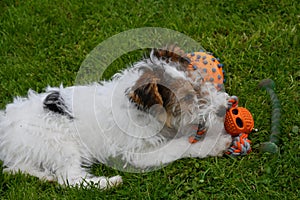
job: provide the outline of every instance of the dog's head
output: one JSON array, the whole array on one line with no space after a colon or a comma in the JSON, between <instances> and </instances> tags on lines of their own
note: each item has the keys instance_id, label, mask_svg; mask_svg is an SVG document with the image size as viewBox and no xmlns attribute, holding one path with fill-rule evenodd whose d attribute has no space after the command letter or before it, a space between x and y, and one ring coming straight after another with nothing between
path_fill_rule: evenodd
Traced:
<instances>
[{"instance_id":1,"label":"dog's head","mask_svg":"<svg viewBox=\"0 0 300 200\"><path fill-rule=\"evenodd\" d=\"M186 69L184 61L186 60L179 58L174 61L171 59L158 57L153 50L151 54L150 58L137 63L133 66L137 67L141 74L136 82L129 90L127 94L131 101L135 103L139 109L150 113L159 121L165 124L169 128L176 128L194 125L201 123L207 126L211 125L206 123L211 119L215 116L223 118L225 113L227 102L227 97L226 93L218 91L215 88L212 84L206 83L203 80L200 73L196 70L192 72L184 69ZM225 95L218 95L222 93Z\"/></svg>"}]
</instances>

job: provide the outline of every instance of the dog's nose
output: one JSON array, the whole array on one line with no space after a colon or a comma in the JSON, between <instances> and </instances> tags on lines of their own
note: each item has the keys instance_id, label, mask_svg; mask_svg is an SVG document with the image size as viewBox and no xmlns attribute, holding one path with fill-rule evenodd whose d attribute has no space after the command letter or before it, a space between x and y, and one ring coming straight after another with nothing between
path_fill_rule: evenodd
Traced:
<instances>
[{"instance_id":1,"label":"dog's nose","mask_svg":"<svg viewBox=\"0 0 300 200\"><path fill-rule=\"evenodd\" d=\"M220 106L219 107L216 112L216 115L219 117L224 117L226 113L226 107L222 105Z\"/></svg>"}]
</instances>

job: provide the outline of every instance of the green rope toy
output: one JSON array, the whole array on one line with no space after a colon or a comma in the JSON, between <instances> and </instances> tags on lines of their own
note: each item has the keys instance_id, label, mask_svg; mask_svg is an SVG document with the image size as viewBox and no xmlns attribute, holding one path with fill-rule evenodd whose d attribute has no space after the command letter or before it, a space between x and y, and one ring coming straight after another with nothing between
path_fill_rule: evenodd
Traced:
<instances>
[{"instance_id":1,"label":"green rope toy","mask_svg":"<svg viewBox=\"0 0 300 200\"><path fill-rule=\"evenodd\" d=\"M263 153L267 152L272 153L277 153L279 149L278 147L279 143L280 131L280 118L281 112L280 103L275 92L275 84L273 80L269 79L264 79L259 83L259 87L266 90L269 94L271 99L272 104L272 108L271 127L271 134L269 140L269 141L262 143L260 148Z\"/></svg>"}]
</instances>

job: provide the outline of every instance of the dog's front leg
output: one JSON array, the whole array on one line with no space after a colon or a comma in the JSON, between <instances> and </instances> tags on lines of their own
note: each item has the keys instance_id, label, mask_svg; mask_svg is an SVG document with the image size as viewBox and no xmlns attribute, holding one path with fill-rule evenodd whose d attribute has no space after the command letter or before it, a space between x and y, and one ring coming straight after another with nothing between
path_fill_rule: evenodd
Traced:
<instances>
[{"instance_id":1,"label":"dog's front leg","mask_svg":"<svg viewBox=\"0 0 300 200\"><path fill-rule=\"evenodd\" d=\"M166 164L174 161L183 157L187 157L189 153L194 151L190 151L190 147L191 145L188 141L188 137L183 137L185 138L180 138L172 140L169 142L161 146L147 152L139 153L136 152L132 154L132 159L131 164L138 168L145 169L149 167L162 166Z\"/></svg>"},{"instance_id":2,"label":"dog's front leg","mask_svg":"<svg viewBox=\"0 0 300 200\"><path fill-rule=\"evenodd\" d=\"M225 151L227 150L230 145L232 140L230 135L225 133L224 131L212 128L203 139L193 144L190 143L188 137L184 137L172 140L164 145L151 151L143 153L134 153L134 159L132 162L134 166L144 169L144 168L156 166L162 166L169 163L181 158L188 157L194 157L203 158L209 156L222 156Z\"/></svg>"}]
</instances>

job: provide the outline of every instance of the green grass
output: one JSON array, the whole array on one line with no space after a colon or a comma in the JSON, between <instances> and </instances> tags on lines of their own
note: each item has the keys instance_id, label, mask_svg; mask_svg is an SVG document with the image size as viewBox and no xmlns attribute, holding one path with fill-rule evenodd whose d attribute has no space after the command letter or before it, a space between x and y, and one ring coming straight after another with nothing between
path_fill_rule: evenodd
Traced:
<instances>
[{"instance_id":1,"label":"green grass","mask_svg":"<svg viewBox=\"0 0 300 200\"><path fill-rule=\"evenodd\" d=\"M41 92L48 85L57 86L62 83L66 86L74 84L77 72L86 55L102 41L120 32L141 27L164 27L181 32L201 43L203 47L221 58L227 73L226 89L228 93L239 96L241 105L247 107L252 113L255 120L255 126L260 131L251 134L253 152L247 156L235 159L226 157L199 159L183 159L175 162L160 170L143 174L136 174L120 172L101 165L92 166L96 175L102 174L109 176L119 174L123 176L124 184L116 189L101 191L97 189L65 188L54 183L42 182L36 178L20 174L12 175L0 173L0 198L5 199L176 199L300 199L300 104L299 100L300 70L300 4L295 0L258 0L240 1L236 0L176 1L102 1L92 0L85 2L78 0L63 1L57 0L26 0L22 1L0 0L0 105L2 109L17 95L26 95L28 88ZM265 78L272 78L276 84L276 90L282 106L282 133L280 151L277 155L262 154L259 151L259 144L269 139L270 131L271 103L267 93L257 88L258 83ZM140 55L132 53L112 64L119 69L135 61ZM115 72L107 71L106 76L110 76Z\"/></svg>"}]
</instances>

